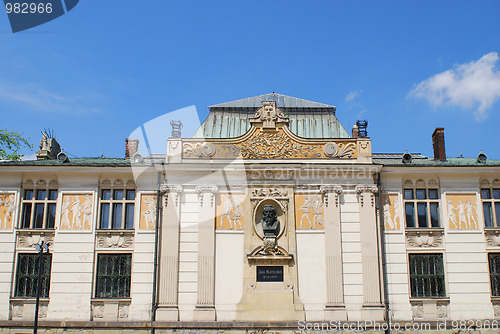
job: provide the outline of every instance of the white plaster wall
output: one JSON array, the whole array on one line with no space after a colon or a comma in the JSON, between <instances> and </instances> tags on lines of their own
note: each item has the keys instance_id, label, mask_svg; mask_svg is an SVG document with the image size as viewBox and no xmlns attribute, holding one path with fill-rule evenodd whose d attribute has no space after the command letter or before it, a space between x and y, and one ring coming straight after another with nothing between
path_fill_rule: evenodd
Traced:
<instances>
[{"instance_id":1,"label":"white plaster wall","mask_svg":"<svg viewBox=\"0 0 500 334\"><path fill-rule=\"evenodd\" d=\"M94 251L94 233L70 232L62 233L60 232L55 235L52 253L52 266L50 292L50 301L47 313L47 320L91 320L90 307L90 302L92 294Z\"/></svg>"},{"instance_id":2,"label":"white plaster wall","mask_svg":"<svg viewBox=\"0 0 500 334\"><path fill-rule=\"evenodd\" d=\"M134 247L131 282L131 303L129 313L129 320L147 321L150 320L150 316L152 297L152 292L154 257L154 250L155 234L150 232L144 232L135 234L135 243Z\"/></svg>"},{"instance_id":3,"label":"white plaster wall","mask_svg":"<svg viewBox=\"0 0 500 334\"><path fill-rule=\"evenodd\" d=\"M360 237L359 206L356 194L352 191L345 190L341 198L341 224L342 246L344 294L344 300L347 312L348 320L361 320L361 312L363 301L363 288L362 269L361 246Z\"/></svg>"},{"instance_id":4,"label":"white plaster wall","mask_svg":"<svg viewBox=\"0 0 500 334\"><path fill-rule=\"evenodd\" d=\"M12 231L2 231L0 234L0 320L6 320L9 318L9 314L11 289L13 288L14 270L14 265L15 233Z\"/></svg>"},{"instance_id":5,"label":"white plaster wall","mask_svg":"<svg viewBox=\"0 0 500 334\"><path fill-rule=\"evenodd\" d=\"M319 321L324 320L324 312L326 301L326 273L325 240L324 232L318 233L303 231L297 231L296 237L297 241L297 262L299 297L304 306L306 313L306 320L311 321Z\"/></svg>"},{"instance_id":6,"label":"white plaster wall","mask_svg":"<svg viewBox=\"0 0 500 334\"><path fill-rule=\"evenodd\" d=\"M445 265L447 285L447 293L450 298L450 319L493 319L493 309L490 297L490 284L488 260L486 252L485 238L483 234L479 232L467 232L463 233L457 232L446 234L446 244Z\"/></svg>"},{"instance_id":7,"label":"white plaster wall","mask_svg":"<svg viewBox=\"0 0 500 334\"><path fill-rule=\"evenodd\" d=\"M385 243L387 264L386 268L387 272L388 290L391 316L393 320L408 321L412 319L411 306L409 300L409 284L405 235L403 231L396 233L385 233Z\"/></svg>"},{"instance_id":8,"label":"white plaster wall","mask_svg":"<svg viewBox=\"0 0 500 334\"><path fill-rule=\"evenodd\" d=\"M215 306L217 313L217 321L234 321L236 317L236 313L237 305L241 299L243 291L243 266L245 258L244 255L244 236L243 232L217 232L216 235L215 285Z\"/></svg>"},{"instance_id":9,"label":"white plaster wall","mask_svg":"<svg viewBox=\"0 0 500 334\"><path fill-rule=\"evenodd\" d=\"M198 214L199 210L198 195L194 193L186 193L182 195L180 221L180 237L179 260L179 296L178 300L179 316L181 321L188 321L193 320L195 306L197 302L198 261L198 222L199 218Z\"/></svg>"}]
</instances>

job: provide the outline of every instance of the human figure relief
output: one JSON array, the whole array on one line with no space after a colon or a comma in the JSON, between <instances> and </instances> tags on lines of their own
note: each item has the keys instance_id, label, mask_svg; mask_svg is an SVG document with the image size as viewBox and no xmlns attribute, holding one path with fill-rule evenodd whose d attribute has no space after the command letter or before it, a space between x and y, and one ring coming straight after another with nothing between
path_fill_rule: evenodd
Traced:
<instances>
[{"instance_id":1,"label":"human figure relief","mask_svg":"<svg viewBox=\"0 0 500 334\"><path fill-rule=\"evenodd\" d=\"M232 216L231 215L232 224L236 229L238 224L240 230L241 229L242 229L241 219L242 217L242 211L241 204L239 204L234 207L234 212Z\"/></svg>"},{"instance_id":2,"label":"human figure relief","mask_svg":"<svg viewBox=\"0 0 500 334\"><path fill-rule=\"evenodd\" d=\"M154 228L156 213L156 202L153 196L147 196L149 197L145 197L144 202L147 206L146 210L145 210L140 214L145 217L146 227L147 229L151 229Z\"/></svg>"},{"instance_id":3,"label":"human figure relief","mask_svg":"<svg viewBox=\"0 0 500 334\"><path fill-rule=\"evenodd\" d=\"M223 228L224 218L227 218L230 224L230 229L233 229L231 218L231 208L232 210L231 202L229 196L230 195L223 195L223 211L220 218L220 229L222 229Z\"/></svg>"},{"instance_id":4,"label":"human figure relief","mask_svg":"<svg viewBox=\"0 0 500 334\"><path fill-rule=\"evenodd\" d=\"M465 205L466 209L466 215L468 223L469 226L472 227L471 220L474 222L475 228L476 229L478 228L478 224L475 218L475 216L473 211L474 209L477 213L477 208L474 204L473 206L470 200L467 200Z\"/></svg>"},{"instance_id":5,"label":"human figure relief","mask_svg":"<svg viewBox=\"0 0 500 334\"><path fill-rule=\"evenodd\" d=\"M383 208L384 222L388 225L390 230L394 230L396 227L394 222L392 219L390 211L390 202L389 197L386 197L385 199L385 203L383 206Z\"/></svg>"},{"instance_id":6,"label":"human figure relief","mask_svg":"<svg viewBox=\"0 0 500 334\"><path fill-rule=\"evenodd\" d=\"M5 214L4 220L5 226L7 229L8 219L10 216L11 223L14 219L14 213L16 208L15 201L15 196L14 194L10 194L8 200L4 200L4 206L7 207L6 216Z\"/></svg>"},{"instance_id":7,"label":"human figure relief","mask_svg":"<svg viewBox=\"0 0 500 334\"><path fill-rule=\"evenodd\" d=\"M393 200L393 202L394 212L395 212L393 221L396 229L398 229L401 223L400 207L399 198L398 196L395 196ZM399 226L398 224L399 221Z\"/></svg>"},{"instance_id":8,"label":"human figure relief","mask_svg":"<svg viewBox=\"0 0 500 334\"><path fill-rule=\"evenodd\" d=\"M462 222L463 222L466 228L470 228L470 226L468 226L466 219L465 206L462 202L462 201L459 200L457 205L459 221L458 223L460 227L462 226Z\"/></svg>"},{"instance_id":9,"label":"human figure relief","mask_svg":"<svg viewBox=\"0 0 500 334\"><path fill-rule=\"evenodd\" d=\"M62 205L62 216L61 229L63 226L67 226L68 229L70 229L69 212L70 209L69 208L71 204L70 199L70 198L66 196L64 201Z\"/></svg>"},{"instance_id":10,"label":"human figure relief","mask_svg":"<svg viewBox=\"0 0 500 334\"><path fill-rule=\"evenodd\" d=\"M89 194L86 194L85 196L85 200L82 206L83 213L84 217L84 224L83 222L84 229L86 225L87 226L92 226L92 199L91 199Z\"/></svg>"},{"instance_id":11,"label":"human figure relief","mask_svg":"<svg viewBox=\"0 0 500 334\"><path fill-rule=\"evenodd\" d=\"M74 200L72 209L71 210L73 214L72 228L75 229L75 226L77 227L76 229L81 229L81 214L82 208L80 204L80 198L79 196L75 196L75 200Z\"/></svg>"},{"instance_id":12,"label":"human figure relief","mask_svg":"<svg viewBox=\"0 0 500 334\"><path fill-rule=\"evenodd\" d=\"M299 228L303 229L303 225L304 219L308 221L309 223L310 228L312 228L313 224L310 219L310 214L312 211L312 200L313 200L312 196L307 196L309 197L304 197L305 199L304 204L298 209L303 211L301 218Z\"/></svg>"},{"instance_id":13,"label":"human figure relief","mask_svg":"<svg viewBox=\"0 0 500 334\"><path fill-rule=\"evenodd\" d=\"M455 208L456 209L452 204L451 200L448 200L448 207L447 205L448 211L448 217L449 221L453 223L455 229L459 228L458 227L456 218L456 214L454 212Z\"/></svg>"},{"instance_id":14,"label":"human figure relief","mask_svg":"<svg viewBox=\"0 0 500 334\"><path fill-rule=\"evenodd\" d=\"M317 225L323 225L323 211L322 213L323 207L323 202L321 196L317 195L313 195L312 202L312 207L314 211L313 216L313 223L314 227L310 227L316 229Z\"/></svg>"}]
</instances>

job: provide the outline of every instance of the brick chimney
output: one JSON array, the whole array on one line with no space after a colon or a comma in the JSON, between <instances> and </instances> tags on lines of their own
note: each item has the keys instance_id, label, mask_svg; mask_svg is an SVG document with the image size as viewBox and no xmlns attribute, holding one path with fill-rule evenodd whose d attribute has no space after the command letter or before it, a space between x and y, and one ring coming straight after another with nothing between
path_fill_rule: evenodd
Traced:
<instances>
[{"instance_id":1,"label":"brick chimney","mask_svg":"<svg viewBox=\"0 0 500 334\"><path fill-rule=\"evenodd\" d=\"M358 138L359 136L359 130L357 125L355 123L352 128L352 138Z\"/></svg>"},{"instance_id":2,"label":"brick chimney","mask_svg":"<svg viewBox=\"0 0 500 334\"><path fill-rule=\"evenodd\" d=\"M139 144L139 140L134 138L126 138L125 141L126 141L125 158L132 158L135 153L137 153Z\"/></svg>"},{"instance_id":3,"label":"brick chimney","mask_svg":"<svg viewBox=\"0 0 500 334\"><path fill-rule=\"evenodd\" d=\"M446 161L445 145L444 132L444 128L436 128L433 133L432 136L434 155L434 160L437 160Z\"/></svg>"}]
</instances>

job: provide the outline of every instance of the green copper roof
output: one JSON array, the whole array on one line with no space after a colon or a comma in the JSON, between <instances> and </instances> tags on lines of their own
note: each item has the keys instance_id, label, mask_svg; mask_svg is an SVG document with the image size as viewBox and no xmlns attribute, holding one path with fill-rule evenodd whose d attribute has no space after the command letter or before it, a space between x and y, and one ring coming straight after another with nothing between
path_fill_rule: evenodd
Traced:
<instances>
[{"instance_id":1,"label":"green copper roof","mask_svg":"<svg viewBox=\"0 0 500 334\"><path fill-rule=\"evenodd\" d=\"M37 160L15 161L0 161L0 166L72 166L95 167L131 167L130 159L122 158L99 158L71 158L66 162L60 162L57 160Z\"/></svg>"},{"instance_id":2,"label":"green copper roof","mask_svg":"<svg viewBox=\"0 0 500 334\"><path fill-rule=\"evenodd\" d=\"M289 119L289 127L292 132L300 137L309 138L350 138L349 134L336 118L334 106L274 93L209 106L210 114L193 136L195 138L232 138L240 136L246 133L250 128L249 119L253 117L256 110L261 107L263 101L275 101L277 105L285 114Z\"/></svg>"}]
</instances>

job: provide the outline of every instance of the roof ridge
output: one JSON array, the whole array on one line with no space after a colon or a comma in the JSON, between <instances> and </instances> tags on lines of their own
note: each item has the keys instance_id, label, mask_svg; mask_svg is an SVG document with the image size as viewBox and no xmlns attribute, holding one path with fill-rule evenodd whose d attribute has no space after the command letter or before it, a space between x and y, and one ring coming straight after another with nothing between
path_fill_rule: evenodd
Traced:
<instances>
[{"instance_id":1,"label":"roof ridge","mask_svg":"<svg viewBox=\"0 0 500 334\"><path fill-rule=\"evenodd\" d=\"M337 108L335 106L313 101L295 97L277 93L273 92L252 97L245 98L213 105L207 106L207 108L224 108L222 107L231 108L256 108L260 107L262 101L276 101L280 108L330 108L334 110Z\"/></svg>"}]
</instances>

